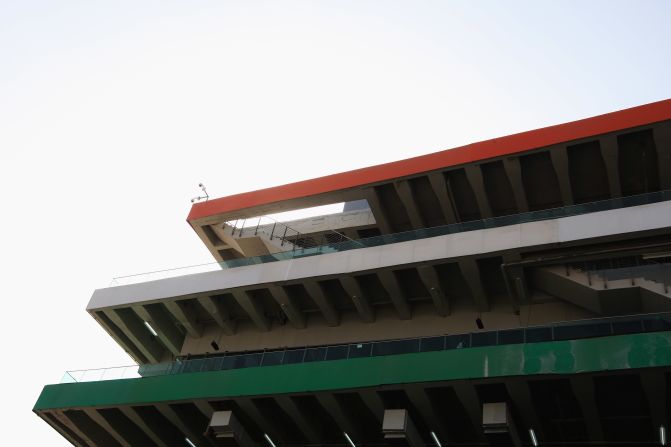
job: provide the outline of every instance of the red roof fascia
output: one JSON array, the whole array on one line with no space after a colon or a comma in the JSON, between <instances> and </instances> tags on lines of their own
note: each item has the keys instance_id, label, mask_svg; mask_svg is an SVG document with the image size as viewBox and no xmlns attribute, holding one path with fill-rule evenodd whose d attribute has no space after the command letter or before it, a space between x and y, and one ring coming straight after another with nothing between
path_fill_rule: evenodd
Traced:
<instances>
[{"instance_id":1,"label":"red roof fascia","mask_svg":"<svg viewBox=\"0 0 671 447\"><path fill-rule=\"evenodd\" d=\"M345 172L264 189L224 197L194 204L187 219L191 221L214 215L282 201L362 186L368 184L381 182L434 170L527 151L564 142L593 136L671 119L671 99L639 106L594 117L497 138L407 159Z\"/></svg>"}]
</instances>

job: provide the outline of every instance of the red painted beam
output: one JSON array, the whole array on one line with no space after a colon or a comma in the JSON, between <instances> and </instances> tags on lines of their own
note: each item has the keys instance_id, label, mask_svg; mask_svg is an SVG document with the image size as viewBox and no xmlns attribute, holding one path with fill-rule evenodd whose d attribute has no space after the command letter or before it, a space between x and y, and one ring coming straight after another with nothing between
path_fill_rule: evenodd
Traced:
<instances>
[{"instance_id":1,"label":"red painted beam","mask_svg":"<svg viewBox=\"0 0 671 447\"><path fill-rule=\"evenodd\" d=\"M484 141L417 157L269 188L224 197L194 204L187 219L189 222L205 217L267 204L357 187L444 168L527 151L560 143L598 135L667 120L671 120L671 99L657 102L580 120Z\"/></svg>"}]
</instances>

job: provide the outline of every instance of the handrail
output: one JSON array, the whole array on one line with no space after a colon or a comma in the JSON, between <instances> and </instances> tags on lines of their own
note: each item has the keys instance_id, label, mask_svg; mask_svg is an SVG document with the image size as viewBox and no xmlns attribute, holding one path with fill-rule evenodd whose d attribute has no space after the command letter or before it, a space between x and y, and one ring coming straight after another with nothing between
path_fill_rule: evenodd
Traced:
<instances>
[{"instance_id":1,"label":"handrail","mask_svg":"<svg viewBox=\"0 0 671 447\"><path fill-rule=\"evenodd\" d=\"M378 246L451 234L559 218L661 202L671 200L671 190L659 191L581 204L522 213L426 228L354 240L350 239L344 241L302 248L297 247L293 250L266 255L210 263L156 271L139 274L115 277L110 286L122 285L134 283L136 279L143 277L148 281L175 276L173 272L180 271L184 275L292 259L348 250Z\"/></svg>"},{"instance_id":2,"label":"handrail","mask_svg":"<svg viewBox=\"0 0 671 447\"><path fill-rule=\"evenodd\" d=\"M228 353L197 358L182 358L173 362L86 370L70 371L66 372L61 383L123 379L240 368L347 359L385 355L391 355L515 344L522 344L590 338L650 332L671 331L671 312L565 321L544 325L444 335L357 342L345 344L311 346L238 353Z\"/></svg>"}]
</instances>

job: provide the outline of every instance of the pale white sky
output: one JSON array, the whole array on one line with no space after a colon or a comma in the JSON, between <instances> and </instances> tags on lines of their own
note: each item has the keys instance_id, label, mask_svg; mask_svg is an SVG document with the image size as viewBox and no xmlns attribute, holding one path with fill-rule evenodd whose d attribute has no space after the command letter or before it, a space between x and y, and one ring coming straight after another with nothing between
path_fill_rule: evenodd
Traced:
<instances>
[{"instance_id":1,"label":"pale white sky","mask_svg":"<svg viewBox=\"0 0 671 447\"><path fill-rule=\"evenodd\" d=\"M204 182L212 196L222 196L413 156L489 138L589 116L671 97L671 2L665 1L314 1L60 1L0 0L0 160L2 296L4 311L0 329L5 348L1 370L3 445L67 446L66 442L30 411L44 384L57 382L65 370L123 365L131 362L84 310L93 289L106 286L112 277L212 260L185 220L198 183Z\"/></svg>"}]
</instances>

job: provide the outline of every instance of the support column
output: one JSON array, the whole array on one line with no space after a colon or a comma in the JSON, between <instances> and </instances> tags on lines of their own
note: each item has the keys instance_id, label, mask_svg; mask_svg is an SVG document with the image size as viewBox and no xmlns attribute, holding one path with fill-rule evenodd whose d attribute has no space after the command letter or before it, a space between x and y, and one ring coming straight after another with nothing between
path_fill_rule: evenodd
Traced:
<instances>
[{"instance_id":1,"label":"support column","mask_svg":"<svg viewBox=\"0 0 671 447\"><path fill-rule=\"evenodd\" d=\"M373 309L370 304L368 299L363 292L355 277L348 277L346 276L339 279L345 291L351 298L359 314L362 321L369 323L375 322L375 314Z\"/></svg>"},{"instance_id":2,"label":"support column","mask_svg":"<svg viewBox=\"0 0 671 447\"><path fill-rule=\"evenodd\" d=\"M164 307L160 304L153 304L145 306L137 304L132 307L139 318L147 322L157 332L157 336L166 348L175 356L179 355L184 341L184 336L171 319Z\"/></svg>"},{"instance_id":3,"label":"support column","mask_svg":"<svg viewBox=\"0 0 671 447\"><path fill-rule=\"evenodd\" d=\"M400 319L405 320L411 319L411 309L409 303L404 295L399 282L393 271L388 270L384 270L377 273L380 280L384 288L388 293Z\"/></svg>"},{"instance_id":4,"label":"support column","mask_svg":"<svg viewBox=\"0 0 671 447\"><path fill-rule=\"evenodd\" d=\"M567 150L566 146L557 146L550 149L551 160L557 176L562 200L564 206L569 206L574 204L568 164Z\"/></svg>"},{"instance_id":5,"label":"support column","mask_svg":"<svg viewBox=\"0 0 671 447\"><path fill-rule=\"evenodd\" d=\"M318 445L322 443L319 425L314 419L311 414L300 407L298 402L292 397L284 395L275 396L275 400L278 405L290 418L297 426L309 444Z\"/></svg>"},{"instance_id":6,"label":"support column","mask_svg":"<svg viewBox=\"0 0 671 447\"><path fill-rule=\"evenodd\" d=\"M441 172L433 172L427 175L431 186L440 204L441 210L445 219L448 224L456 223L458 221L457 216L444 174Z\"/></svg>"},{"instance_id":7,"label":"support column","mask_svg":"<svg viewBox=\"0 0 671 447\"><path fill-rule=\"evenodd\" d=\"M164 303L167 309L184 328L189 335L194 338L201 338L203 330L202 325L197 322L193 310L188 308L187 304L183 301L178 300L176 301L165 301Z\"/></svg>"},{"instance_id":8,"label":"support column","mask_svg":"<svg viewBox=\"0 0 671 447\"><path fill-rule=\"evenodd\" d=\"M459 262L459 266L465 280L469 287L476 305L477 310L480 312L486 312L490 310L490 306L481 277L479 267L476 260L471 258L460 260Z\"/></svg>"},{"instance_id":9,"label":"support column","mask_svg":"<svg viewBox=\"0 0 671 447\"><path fill-rule=\"evenodd\" d=\"M280 307L294 327L298 329L304 329L306 326L306 318L304 313L299 308L295 301L290 297L285 289L281 286L275 285L268 286L268 288L275 301L280 305Z\"/></svg>"},{"instance_id":10,"label":"support column","mask_svg":"<svg viewBox=\"0 0 671 447\"><path fill-rule=\"evenodd\" d=\"M619 164L618 157L619 151L617 139L616 135L604 135L599 141L601 152L608 178L610 194L612 198L620 197L622 196L619 170Z\"/></svg>"},{"instance_id":11,"label":"support column","mask_svg":"<svg viewBox=\"0 0 671 447\"><path fill-rule=\"evenodd\" d=\"M581 407L588 431L589 437L591 441L599 442L604 441L604 437L600 418L595 398L594 386L592 378L578 375L573 375L570 380L573 392Z\"/></svg>"},{"instance_id":12,"label":"support column","mask_svg":"<svg viewBox=\"0 0 671 447\"><path fill-rule=\"evenodd\" d=\"M450 314L451 310L449 300L442 288L438 275L433 266L427 265L417 267L417 271L421 280L431 296L434 306L439 315L444 317Z\"/></svg>"},{"instance_id":13,"label":"support column","mask_svg":"<svg viewBox=\"0 0 671 447\"><path fill-rule=\"evenodd\" d=\"M521 173L521 167L518 157L510 157L503 160L503 165L512 189L519 214L529 211L528 201L527 200Z\"/></svg>"},{"instance_id":14,"label":"support column","mask_svg":"<svg viewBox=\"0 0 671 447\"><path fill-rule=\"evenodd\" d=\"M236 332L236 322L232 319L228 310L220 300L211 296L203 296L198 297L198 301L203 308L204 308L226 335L234 335Z\"/></svg>"},{"instance_id":15,"label":"support column","mask_svg":"<svg viewBox=\"0 0 671 447\"><path fill-rule=\"evenodd\" d=\"M315 303L319 308L328 325L332 327L339 326L340 322L340 315L333 304L326 296L320 284L316 281L305 281L303 284L307 292Z\"/></svg>"},{"instance_id":16,"label":"support column","mask_svg":"<svg viewBox=\"0 0 671 447\"><path fill-rule=\"evenodd\" d=\"M151 363L160 363L163 355L163 348L151 334L138 317L130 308L123 308L119 309L111 309L104 311L110 319L131 341Z\"/></svg>"},{"instance_id":17,"label":"support column","mask_svg":"<svg viewBox=\"0 0 671 447\"><path fill-rule=\"evenodd\" d=\"M416 229L425 228L426 225L422 215L418 208L412 188L408 180L399 180L394 183L396 191L410 219L413 228Z\"/></svg>"},{"instance_id":18,"label":"support column","mask_svg":"<svg viewBox=\"0 0 671 447\"><path fill-rule=\"evenodd\" d=\"M262 307L252 299L248 292L241 290L236 290L232 292L235 299L238 303L245 311L248 314L259 330L266 332L270 330L270 323L267 317L264 315Z\"/></svg>"},{"instance_id":19,"label":"support column","mask_svg":"<svg viewBox=\"0 0 671 447\"><path fill-rule=\"evenodd\" d=\"M493 216L484 184L482 173L479 165L465 165L464 170L467 178L475 195L480 213L482 218L490 218Z\"/></svg>"},{"instance_id":20,"label":"support column","mask_svg":"<svg viewBox=\"0 0 671 447\"><path fill-rule=\"evenodd\" d=\"M671 189L671 124L665 123L653 129L653 136L657 153L658 164L659 168L660 188L663 190Z\"/></svg>"},{"instance_id":21,"label":"support column","mask_svg":"<svg viewBox=\"0 0 671 447\"><path fill-rule=\"evenodd\" d=\"M374 216L377 226L382 234L390 234L394 232L389 219L381 203L374 187L367 187L365 197Z\"/></svg>"}]
</instances>

